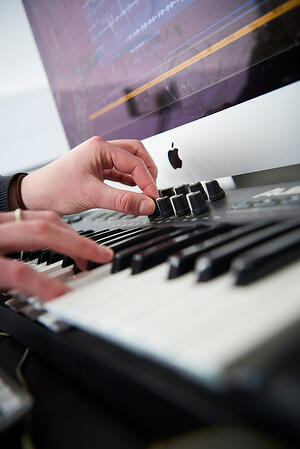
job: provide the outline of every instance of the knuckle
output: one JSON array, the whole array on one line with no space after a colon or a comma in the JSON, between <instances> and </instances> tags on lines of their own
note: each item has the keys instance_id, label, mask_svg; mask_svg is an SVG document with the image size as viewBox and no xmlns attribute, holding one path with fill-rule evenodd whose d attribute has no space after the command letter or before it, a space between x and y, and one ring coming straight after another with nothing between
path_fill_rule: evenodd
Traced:
<instances>
[{"instance_id":1,"label":"knuckle","mask_svg":"<svg viewBox=\"0 0 300 449\"><path fill-rule=\"evenodd\" d=\"M131 192L124 192L117 196L116 201L116 210L122 211L126 213L128 213L132 211L133 207L133 202L132 195L129 193Z\"/></svg>"},{"instance_id":2,"label":"knuckle","mask_svg":"<svg viewBox=\"0 0 300 449\"><path fill-rule=\"evenodd\" d=\"M56 223L60 220L60 218L56 212L52 211L46 211L45 214L45 220Z\"/></svg>"},{"instance_id":3,"label":"knuckle","mask_svg":"<svg viewBox=\"0 0 300 449\"><path fill-rule=\"evenodd\" d=\"M105 141L102 137L98 136L94 136L90 138L89 141L94 144L98 144L103 142Z\"/></svg>"},{"instance_id":4,"label":"knuckle","mask_svg":"<svg viewBox=\"0 0 300 449\"><path fill-rule=\"evenodd\" d=\"M34 223L33 228L34 226L34 231L38 237L45 237L49 235L50 231L50 226L48 222L43 220L38 220Z\"/></svg>"},{"instance_id":5,"label":"knuckle","mask_svg":"<svg viewBox=\"0 0 300 449\"><path fill-rule=\"evenodd\" d=\"M133 141L133 145L136 147L141 147L142 145L141 141L137 139L134 139Z\"/></svg>"}]
</instances>

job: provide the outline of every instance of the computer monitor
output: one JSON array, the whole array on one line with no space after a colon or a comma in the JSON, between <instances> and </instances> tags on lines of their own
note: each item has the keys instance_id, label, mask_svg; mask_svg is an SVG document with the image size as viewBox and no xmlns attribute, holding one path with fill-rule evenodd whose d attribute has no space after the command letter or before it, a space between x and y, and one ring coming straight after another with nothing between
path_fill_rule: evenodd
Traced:
<instances>
[{"instance_id":1,"label":"computer monitor","mask_svg":"<svg viewBox=\"0 0 300 449\"><path fill-rule=\"evenodd\" d=\"M141 138L156 161L159 169L158 185L162 187L187 182L216 178L300 163L300 142L299 121L300 113L299 46L300 0L143 0L80 0L65 2L59 1L23 0L46 70L62 122L71 148L93 135L100 135L106 139L127 138Z\"/></svg>"}]
</instances>

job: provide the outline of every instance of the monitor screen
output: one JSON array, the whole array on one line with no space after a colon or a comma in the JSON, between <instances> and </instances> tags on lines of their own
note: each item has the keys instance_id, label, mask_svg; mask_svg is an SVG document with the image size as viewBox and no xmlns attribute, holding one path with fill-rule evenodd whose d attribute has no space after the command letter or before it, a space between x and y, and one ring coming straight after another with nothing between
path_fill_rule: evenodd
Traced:
<instances>
[{"instance_id":1,"label":"monitor screen","mask_svg":"<svg viewBox=\"0 0 300 449\"><path fill-rule=\"evenodd\" d=\"M168 132L191 123L211 123L204 119L241 104L288 85L298 85L297 94L299 98L299 46L300 0L294 0L158 0L72 0L23 0L34 33L69 143L73 147L93 135L100 135L106 139L129 138L149 139L151 152L157 152L157 145L165 145L164 157L172 147L185 146L175 132L169 136ZM226 167L227 148L221 149L223 124L218 127L220 141L218 152L224 155L222 169L216 169L213 177L250 171L248 157L243 167ZM200 127L201 135L194 138L189 147L193 157L203 155L211 143L205 140L205 130ZM261 169L300 161L294 145L291 154L273 162L267 154ZM155 135L167 137L160 142L155 140L155 149L151 143ZM235 128L240 127L229 113L229 122ZM286 99L277 100L290 103L293 93ZM260 169L257 159L251 169ZM206 133L215 134L213 124ZM191 169L183 177L194 176ZM229 160L236 160L236 149L232 155ZM203 175L210 176L212 171L206 170ZM243 109L238 109L239 115L243 117ZM191 162L191 156L184 156ZM293 104L291 114L295 114Z\"/></svg>"}]
</instances>

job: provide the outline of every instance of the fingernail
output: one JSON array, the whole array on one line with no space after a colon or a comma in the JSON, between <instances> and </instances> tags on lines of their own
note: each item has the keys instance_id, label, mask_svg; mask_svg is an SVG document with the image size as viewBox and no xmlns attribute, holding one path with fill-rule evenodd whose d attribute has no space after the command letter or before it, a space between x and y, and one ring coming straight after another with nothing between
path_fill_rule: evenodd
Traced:
<instances>
[{"instance_id":1,"label":"fingernail","mask_svg":"<svg viewBox=\"0 0 300 449\"><path fill-rule=\"evenodd\" d=\"M141 201L139 206L138 213L142 215L149 215L153 212L155 208L155 204L154 201L149 198L148 200L145 199Z\"/></svg>"}]
</instances>

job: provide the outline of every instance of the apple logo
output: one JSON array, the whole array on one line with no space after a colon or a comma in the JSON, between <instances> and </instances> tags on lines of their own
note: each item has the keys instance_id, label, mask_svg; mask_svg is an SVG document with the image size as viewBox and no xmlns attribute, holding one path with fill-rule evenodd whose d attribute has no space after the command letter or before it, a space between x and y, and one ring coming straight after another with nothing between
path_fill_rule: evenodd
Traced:
<instances>
[{"instance_id":1,"label":"apple logo","mask_svg":"<svg viewBox=\"0 0 300 449\"><path fill-rule=\"evenodd\" d=\"M176 148L174 148L174 144L172 141L172 146L171 144L172 149L168 151L168 157L171 165L174 169L181 168L182 166L182 160L179 158L178 153L179 150Z\"/></svg>"}]
</instances>

